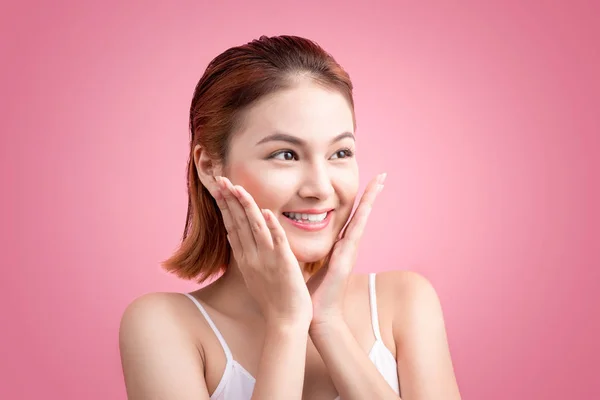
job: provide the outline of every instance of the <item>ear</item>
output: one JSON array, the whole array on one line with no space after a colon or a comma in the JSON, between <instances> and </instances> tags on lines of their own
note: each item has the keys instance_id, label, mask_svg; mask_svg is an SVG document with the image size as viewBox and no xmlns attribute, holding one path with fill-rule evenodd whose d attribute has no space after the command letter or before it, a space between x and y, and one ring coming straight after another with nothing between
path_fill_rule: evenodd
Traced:
<instances>
[{"instance_id":1,"label":"ear","mask_svg":"<svg viewBox=\"0 0 600 400\"><path fill-rule=\"evenodd\" d=\"M202 183L208 190L214 198L214 196L218 189L217 183L215 177L223 174L222 164L218 161L210 157L204 149L199 145L195 145L193 155L194 161L199 178Z\"/></svg>"}]
</instances>

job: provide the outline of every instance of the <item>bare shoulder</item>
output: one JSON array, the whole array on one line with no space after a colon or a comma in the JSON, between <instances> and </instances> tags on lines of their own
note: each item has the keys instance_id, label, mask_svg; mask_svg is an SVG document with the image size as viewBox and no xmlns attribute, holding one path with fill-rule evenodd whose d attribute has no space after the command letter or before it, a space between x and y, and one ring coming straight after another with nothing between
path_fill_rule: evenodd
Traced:
<instances>
[{"instance_id":1,"label":"bare shoulder","mask_svg":"<svg viewBox=\"0 0 600 400\"><path fill-rule=\"evenodd\" d=\"M185 326L187 314L187 310L186 303L190 300L186 300L182 294L174 293L157 292L145 294L132 301L125 309L121 319L120 330L120 336L125 340L130 335L135 335L144 331L156 332L157 334L164 333L167 329L171 335L175 331L186 331Z\"/></svg>"},{"instance_id":2,"label":"bare shoulder","mask_svg":"<svg viewBox=\"0 0 600 400\"><path fill-rule=\"evenodd\" d=\"M124 377L129 399L156 398L189 398L193 394L198 398L208 398L203 378L203 366L202 355L192 332L190 313L193 305L184 295L177 293L150 293L138 297L127 306L121 318L119 333L119 345Z\"/></svg>"},{"instance_id":3,"label":"bare shoulder","mask_svg":"<svg viewBox=\"0 0 600 400\"><path fill-rule=\"evenodd\" d=\"M377 301L381 322L385 326L394 326L395 331L394 336L396 335L398 327L414 326L414 319L431 319L438 322L441 317L441 307L437 293L431 282L425 277L419 273L407 270L394 270L376 273L376 289ZM348 295L349 299L357 299L358 302L363 301L361 297L368 285L368 274L361 274L357 273L352 275L349 286Z\"/></svg>"},{"instance_id":4,"label":"bare shoulder","mask_svg":"<svg viewBox=\"0 0 600 400\"><path fill-rule=\"evenodd\" d=\"M154 345L164 348L165 344L175 341L181 345L197 349L196 354L202 354L201 347L197 342L195 333L198 327L193 323L198 321L195 314L197 310L191 301L181 293L156 292L142 295L131 302L125 309L121 318L119 330L119 341L122 352L131 349L141 350L144 346L146 351L154 351Z\"/></svg>"},{"instance_id":5,"label":"bare shoulder","mask_svg":"<svg viewBox=\"0 0 600 400\"><path fill-rule=\"evenodd\" d=\"M398 353L399 380L404 382L402 393L411 398L439 398L460 400L460 395L454 372L440 299L432 283L421 274L409 271L389 271L377 275L378 296L385 298L385 306L390 311L389 315L392 322L392 332Z\"/></svg>"},{"instance_id":6,"label":"bare shoulder","mask_svg":"<svg viewBox=\"0 0 600 400\"><path fill-rule=\"evenodd\" d=\"M393 297L397 301L412 303L424 301L435 301L437 297L437 293L431 282L425 277L417 272L405 270L394 270L378 273L377 277L378 288L381 288L381 292Z\"/></svg>"},{"instance_id":7,"label":"bare shoulder","mask_svg":"<svg viewBox=\"0 0 600 400\"><path fill-rule=\"evenodd\" d=\"M437 293L431 282L424 276L416 272L405 270L393 270L391 271L378 272L376 275L376 285L377 297L382 300L377 303L384 308L395 307L404 307L417 306L424 301L437 301ZM363 290L368 283L368 274L364 273L356 273L351 276L350 285L350 295L354 294Z\"/></svg>"},{"instance_id":8,"label":"bare shoulder","mask_svg":"<svg viewBox=\"0 0 600 400\"><path fill-rule=\"evenodd\" d=\"M442 311L440 301L436 290L431 281L421 274L413 271L400 270L379 273L377 279L378 295L385 300L385 307L391 309L391 314L394 320L394 326L398 328L408 328L416 326L415 321L434 323L443 323Z\"/></svg>"}]
</instances>

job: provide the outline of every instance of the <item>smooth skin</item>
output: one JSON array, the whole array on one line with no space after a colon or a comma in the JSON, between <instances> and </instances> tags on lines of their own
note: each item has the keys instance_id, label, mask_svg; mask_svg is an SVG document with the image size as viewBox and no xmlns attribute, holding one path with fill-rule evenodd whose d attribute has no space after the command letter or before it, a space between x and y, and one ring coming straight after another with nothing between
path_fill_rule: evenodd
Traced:
<instances>
[{"instance_id":1,"label":"smooth skin","mask_svg":"<svg viewBox=\"0 0 600 400\"><path fill-rule=\"evenodd\" d=\"M216 281L192 294L203 304L223 334L236 360L257 379L252 399L333 399L339 394L342 399L399 399L367 357L374 340L370 321L367 276L353 273L358 245L376 197L382 188L384 175L375 177L365 191L351 220L350 216L358 190L358 170L351 109L342 95L300 78L295 87L263 98L245 113L243 127L231 140L227 165L212 159L198 146L194 152L199 178L215 198L223 216L234 256L225 274ZM137 298L126 310L121 321L120 347L128 399L209 399L221 379L225 366L225 356L217 339L200 313L186 297L177 293L153 293ZM383 340L397 360L402 400L460 399L449 350L440 302L432 285L420 275L406 271L390 271L377 274L378 313ZM330 224L323 230L309 233L296 227L282 213L307 208L333 208ZM327 265L311 277L303 271L304 263L328 257Z\"/></svg>"}]
</instances>

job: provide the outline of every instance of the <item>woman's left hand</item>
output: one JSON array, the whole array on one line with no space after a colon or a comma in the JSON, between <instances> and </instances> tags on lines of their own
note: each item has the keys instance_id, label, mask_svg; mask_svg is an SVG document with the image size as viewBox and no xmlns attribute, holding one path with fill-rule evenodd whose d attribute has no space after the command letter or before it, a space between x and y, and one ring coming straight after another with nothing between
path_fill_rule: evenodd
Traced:
<instances>
[{"instance_id":1,"label":"woman's left hand","mask_svg":"<svg viewBox=\"0 0 600 400\"><path fill-rule=\"evenodd\" d=\"M346 228L334 244L323 266L306 282L311 296L313 307L313 318L311 324L311 330L325 324L343 321L343 303L348 281L356 260L358 245L377 194L382 190L386 174L382 173L372 180L365 191L355 212Z\"/></svg>"}]
</instances>

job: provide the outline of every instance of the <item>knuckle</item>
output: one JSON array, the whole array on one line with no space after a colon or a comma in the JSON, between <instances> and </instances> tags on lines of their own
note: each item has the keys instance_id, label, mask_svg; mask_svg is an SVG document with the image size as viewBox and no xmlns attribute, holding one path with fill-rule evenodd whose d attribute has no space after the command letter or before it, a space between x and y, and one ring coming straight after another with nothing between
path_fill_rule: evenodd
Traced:
<instances>
[{"instance_id":1,"label":"knuckle","mask_svg":"<svg viewBox=\"0 0 600 400\"><path fill-rule=\"evenodd\" d=\"M257 221L253 221L251 224L251 229L253 233L260 233L262 232L262 228L261 224Z\"/></svg>"},{"instance_id":2,"label":"knuckle","mask_svg":"<svg viewBox=\"0 0 600 400\"><path fill-rule=\"evenodd\" d=\"M284 242L284 238L282 236L278 235L274 235L273 240L274 245L279 246L283 244Z\"/></svg>"},{"instance_id":3,"label":"knuckle","mask_svg":"<svg viewBox=\"0 0 600 400\"><path fill-rule=\"evenodd\" d=\"M251 203L250 202L248 199L241 197L243 198L239 198L239 201L242 206L242 207L247 208L249 207Z\"/></svg>"}]
</instances>

